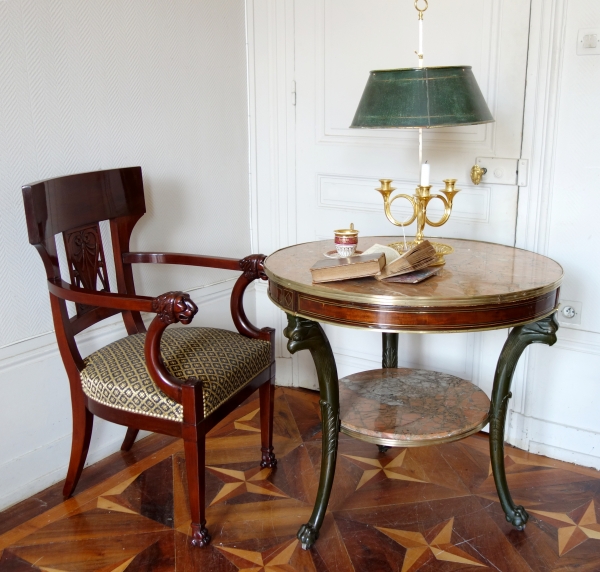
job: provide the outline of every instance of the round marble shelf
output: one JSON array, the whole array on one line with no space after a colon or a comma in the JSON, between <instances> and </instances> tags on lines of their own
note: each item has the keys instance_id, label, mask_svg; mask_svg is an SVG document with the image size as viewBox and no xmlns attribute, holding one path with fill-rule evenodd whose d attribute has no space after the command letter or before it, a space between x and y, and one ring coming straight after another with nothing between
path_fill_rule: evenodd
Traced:
<instances>
[{"instance_id":1,"label":"round marble shelf","mask_svg":"<svg viewBox=\"0 0 600 572\"><path fill-rule=\"evenodd\" d=\"M341 432L364 441L382 445L409 447L437 444L462 439L480 430L487 424L490 405L487 395L474 384L451 375L431 371L401 368L388 368L357 373L340 380Z\"/></svg>"}]
</instances>

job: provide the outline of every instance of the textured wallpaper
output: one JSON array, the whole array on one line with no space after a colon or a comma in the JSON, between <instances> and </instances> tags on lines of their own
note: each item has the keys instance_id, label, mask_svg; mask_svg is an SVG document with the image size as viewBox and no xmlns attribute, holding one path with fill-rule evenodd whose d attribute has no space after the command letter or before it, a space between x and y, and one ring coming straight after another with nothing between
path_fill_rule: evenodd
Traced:
<instances>
[{"instance_id":1,"label":"textured wallpaper","mask_svg":"<svg viewBox=\"0 0 600 572\"><path fill-rule=\"evenodd\" d=\"M250 253L248 186L247 103L244 0L1 0L0 9L0 347L53 330L41 259L27 240L20 186L36 180L84 171L135 165L142 165L148 212L135 229L132 248L182 251L240 257ZM137 276L139 293L155 295L170 289L190 289L231 276L220 270L141 267Z\"/></svg>"}]
</instances>

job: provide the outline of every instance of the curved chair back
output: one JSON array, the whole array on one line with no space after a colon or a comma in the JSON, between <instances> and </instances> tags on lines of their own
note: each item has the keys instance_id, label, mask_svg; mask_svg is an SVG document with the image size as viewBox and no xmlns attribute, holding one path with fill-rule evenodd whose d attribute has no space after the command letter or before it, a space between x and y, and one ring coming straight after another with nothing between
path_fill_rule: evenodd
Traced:
<instances>
[{"instance_id":1,"label":"curved chair back","mask_svg":"<svg viewBox=\"0 0 600 572\"><path fill-rule=\"evenodd\" d=\"M88 291L110 291L105 255L99 222L110 220L112 245L117 281L117 291L122 294L135 294L131 264L123 264L122 253L128 251L131 233L136 223L146 211L145 205L141 167L124 168L77 174L36 182L22 187L29 241L38 251L44 264L48 281L58 284L62 282L55 235L62 234L71 284ZM74 335L98 322L121 311L117 310L76 304L76 315L69 319L65 302L50 294L52 305L54 323L57 333L64 333L76 363L81 360L74 343ZM129 334L145 331L139 312L125 311L122 316Z\"/></svg>"}]
</instances>

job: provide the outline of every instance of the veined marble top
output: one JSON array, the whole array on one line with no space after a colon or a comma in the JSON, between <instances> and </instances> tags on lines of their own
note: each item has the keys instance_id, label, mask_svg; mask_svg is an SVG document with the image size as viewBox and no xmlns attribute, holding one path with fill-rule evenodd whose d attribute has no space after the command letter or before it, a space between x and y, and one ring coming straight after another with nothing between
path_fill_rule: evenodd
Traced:
<instances>
[{"instance_id":1,"label":"veined marble top","mask_svg":"<svg viewBox=\"0 0 600 572\"><path fill-rule=\"evenodd\" d=\"M418 284L382 283L372 277L319 284L312 284L310 268L316 261L324 258L323 254L335 248L333 239L301 244L279 250L265 260L265 270L269 278L282 286L305 293L332 299L383 305L431 306L452 305L467 305L471 306L516 301L535 297L556 290L562 281L563 269L558 263L547 257L528 251L498 244L456 239L436 238L434 240L454 247L454 253L445 256L446 263L439 275ZM396 236L359 237L358 250L363 251L376 243L385 245L403 240Z\"/></svg>"},{"instance_id":2,"label":"veined marble top","mask_svg":"<svg viewBox=\"0 0 600 572\"><path fill-rule=\"evenodd\" d=\"M436 441L446 442L460 439L479 430L487 423L490 402L485 393L474 384L451 375L432 371L402 368L391 368L363 372L351 375L340 380L340 406L342 431L354 437L382 444L405 446L418 446L430 444Z\"/></svg>"}]
</instances>

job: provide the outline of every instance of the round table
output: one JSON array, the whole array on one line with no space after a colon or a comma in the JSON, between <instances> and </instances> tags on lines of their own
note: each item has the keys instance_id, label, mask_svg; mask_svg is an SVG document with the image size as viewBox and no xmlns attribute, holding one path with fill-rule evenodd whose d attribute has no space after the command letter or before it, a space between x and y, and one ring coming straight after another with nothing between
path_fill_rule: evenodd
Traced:
<instances>
[{"instance_id":1,"label":"round table","mask_svg":"<svg viewBox=\"0 0 600 572\"><path fill-rule=\"evenodd\" d=\"M505 421L513 373L523 351L531 343L555 344L558 325L555 317L563 272L561 266L549 258L527 251L497 244L457 239L440 239L454 249L440 273L419 284L384 283L371 278L313 284L309 268L335 246L332 240L305 243L279 250L264 260L264 270L269 280L269 298L288 315L288 326L284 331L291 354L308 348L317 368L321 398L322 428L322 458L319 488L314 509L309 522L301 527L298 536L304 549L310 548L316 540L326 511L335 470L339 430L383 446L408 446L425 445L463 438L480 429L489 421L492 469L501 505L509 522L523 530L528 518L526 510L513 502L506 482L503 448ZM488 330L513 327L499 357L490 404L480 390L468 382L435 372L398 369L398 332L444 333ZM320 323L383 331L382 369L358 374L339 381L333 353ZM426 418L431 412L431 402L450 409L448 417L456 420L453 427L431 427ZM378 236L359 239L358 249L363 251L376 243L388 245L399 238ZM384 425L403 422L412 414L420 419L416 433ZM342 387L342 418L340 423L340 383ZM394 401L403 391L410 399ZM374 405L374 395L379 396L380 402Z\"/></svg>"}]
</instances>

